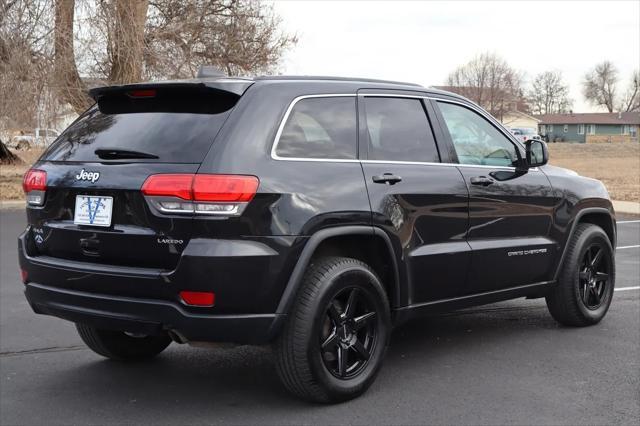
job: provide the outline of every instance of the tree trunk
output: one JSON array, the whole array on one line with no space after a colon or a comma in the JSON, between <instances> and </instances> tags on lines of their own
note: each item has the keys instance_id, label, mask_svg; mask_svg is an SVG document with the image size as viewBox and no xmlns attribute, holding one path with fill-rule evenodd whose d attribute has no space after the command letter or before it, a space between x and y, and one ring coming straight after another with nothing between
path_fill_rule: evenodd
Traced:
<instances>
[{"instance_id":1,"label":"tree trunk","mask_svg":"<svg viewBox=\"0 0 640 426\"><path fill-rule=\"evenodd\" d=\"M111 63L109 78L111 84L124 84L137 82L142 79L142 70L144 47L144 31L148 6L148 0L113 0L115 8L115 21L113 25Z\"/></svg>"},{"instance_id":2,"label":"tree trunk","mask_svg":"<svg viewBox=\"0 0 640 426\"><path fill-rule=\"evenodd\" d=\"M75 0L56 0L55 5L55 24L54 37L55 59L55 74L61 96L79 114L88 108L92 103L87 93L86 87L79 77L74 54L73 31Z\"/></svg>"},{"instance_id":3,"label":"tree trunk","mask_svg":"<svg viewBox=\"0 0 640 426\"><path fill-rule=\"evenodd\" d=\"M21 163L22 161L6 147L4 143L0 140L0 164L12 164Z\"/></svg>"}]
</instances>

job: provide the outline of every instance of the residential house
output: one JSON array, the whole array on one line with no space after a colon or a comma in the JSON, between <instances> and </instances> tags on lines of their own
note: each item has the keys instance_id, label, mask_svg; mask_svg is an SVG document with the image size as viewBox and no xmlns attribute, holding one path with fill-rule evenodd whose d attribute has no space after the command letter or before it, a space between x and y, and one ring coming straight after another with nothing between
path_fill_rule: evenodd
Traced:
<instances>
[{"instance_id":1,"label":"residential house","mask_svg":"<svg viewBox=\"0 0 640 426\"><path fill-rule=\"evenodd\" d=\"M640 112L602 113L570 113L564 114L548 114L537 116L539 120L539 133L550 142L578 142L582 143L601 142L638 142L638 135L640 124Z\"/></svg>"},{"instance_id":2,"label":"residential house","mask_svg":"<svg viewBox=\"0 0 640 426\"><path fill-rule=\"evenodd\" d=\"M500 120L503 125L509 128L526 128L537 129L540 121L539 119L523 112L518 108L519 102L513 102L509 105L509 109L502 114L502 118Z\"/></svg>"}]
</instances>

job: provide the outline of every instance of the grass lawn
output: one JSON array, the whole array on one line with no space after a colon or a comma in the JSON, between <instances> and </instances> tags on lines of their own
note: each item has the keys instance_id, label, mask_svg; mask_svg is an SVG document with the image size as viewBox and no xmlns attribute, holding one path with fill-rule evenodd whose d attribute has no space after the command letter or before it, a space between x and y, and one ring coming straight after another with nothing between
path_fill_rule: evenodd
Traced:
<instances>
[{"instance_id":1,"label":"grass lawn","mask_svg":"<svg viewBox=\"0 0 640 426\"><path fill-rule=\"evenodd\" d=\"M571 169L582 175L598 179L604 182L610 193L612 199L624 201L640 201L640 144L636 143L614 144L593 144L549 143L550 159L550 164ZM21 184L22 176L26 170L41 154L41 150L34 149L26 152L16 152L26 164L15 166L0 165L0 199L7 200L23 199Z\"/></svg>"},{"instance_id":2,"label":"grass lawn","mask_svg":"<svg viewBox=\"0 0 640 426\"><path fill-rule=\"evenodd\" d=\"M550 164L574 170L581 175L591 177L602 181L606 186L613 200L640 202L640 143L600 144L560 143L549 143L550 159Z\"/></svg>"}]
</instances>

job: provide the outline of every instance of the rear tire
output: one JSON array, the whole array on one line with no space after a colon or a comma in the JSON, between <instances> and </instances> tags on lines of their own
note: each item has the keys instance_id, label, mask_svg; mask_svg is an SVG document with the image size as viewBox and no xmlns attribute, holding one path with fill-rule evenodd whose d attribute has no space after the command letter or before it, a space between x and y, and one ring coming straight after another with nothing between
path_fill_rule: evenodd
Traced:
<instances>
[{"instance_id":1,"label":"rear tire","mask_svg":"<svg viewBox=\"0 0 640 426\"><path fill-rule=\"evenodd\" d=\"M171 343L171 339L167 336L155 336L133 337L121 331L103 330L99 329L83 324L76 324L77 330L82 340L91 350L100 355L113 360L122 361L140 361L152 358L161 352Z\"/></svg>"},{"instance_id":2,"label":"rear tire","mask_svg":"<svg viewBox=\"0 0 640 426\"><path fill-rule=\"evenodd\" d=\"M568 244L566 258L559 275L559 280L554 289L546 297L546 301L549 311L555 320L564 325L578 327L592 325L601 321L608 311L613 295L615 283L615 262L613 249L606 233L596 225L584 223L578 224L575 231Z\"/></svg>"},{"instance_id":3,"label":"rear tire","mask_svg":"<svg viewBox=\"0 0 640 426\"><path fill-rule=\"evenodd\" d=\"M342 257L325 257L313 262L307 270L293 307L282 332L275 344L276 364L278 373L285 387L293 394L308 401L325 403L345 401L361 395L373 382L381 366L390 336L390 310L385 291L379 279L369 266L358 260Z\"/></svg>"}]
</instances>

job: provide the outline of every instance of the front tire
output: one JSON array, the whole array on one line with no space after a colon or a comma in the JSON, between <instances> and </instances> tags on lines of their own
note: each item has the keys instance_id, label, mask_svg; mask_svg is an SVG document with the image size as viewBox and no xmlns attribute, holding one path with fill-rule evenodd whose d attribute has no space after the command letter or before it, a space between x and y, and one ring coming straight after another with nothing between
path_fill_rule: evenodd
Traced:
<instances>
[{"instance_id":1,"label":"front tire","mask_svg":"<svg viewBox=\"0 0 640 426\"><path fill-rule=\"evenodd\" d=\"M134 337L121 331L117 331L97 329L88 325L82 324L76 324L77 330L82 340L91 350L100 355L113 360L122 361L140 361L149 359L154 357L164 350L172 341L167 335Z\"/></svg>"},{"instance_id":2,"label":"front tire","mask_svg":"<svg viewBox=\"0 0 640 426\"><path fill-rule=\"evenodd\" d=\"M284 329L275 346L277 371L284 385L293 394L308 401L325 403L345 401L361 395L371 385L380 369L388 343L391 331L389 305L382 283L369 266L358 260L342 257L327 257L315 261L308 269Z\"/></svg>"},{"instance_id":3,"label":"front tire","mask_svg":"<svg viewBox=\"0 0 640 426\"><path fill-rule=\"evenodd\" d=\"M615 283L615 262L613 249L606 233L598 226L586 223L577 225L575 232L568 244L566 257L556 286L546 298L546 302L549 310L554 319L563 325L581 327L595 324L601 321L607 313L612 300Z\"/></svg>"}]
</instances>

